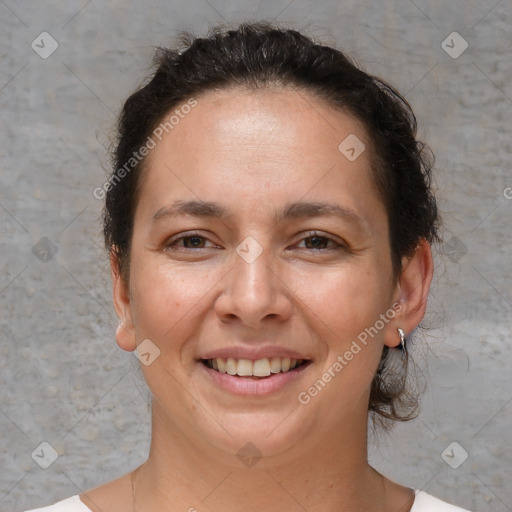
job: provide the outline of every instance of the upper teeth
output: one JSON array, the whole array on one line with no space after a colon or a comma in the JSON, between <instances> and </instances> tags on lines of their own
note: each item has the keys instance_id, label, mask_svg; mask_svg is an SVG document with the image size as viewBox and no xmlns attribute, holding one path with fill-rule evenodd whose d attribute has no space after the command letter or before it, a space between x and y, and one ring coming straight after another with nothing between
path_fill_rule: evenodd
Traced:
<instances>
[{"instance_id":1,"label":"upper teeth","mask_svg":"<svg viewBox=\"0 0 512 512\"><path fill-rule=\"evenodd\" d=\"M230 375L263 377L268 376L272 373L286 372L294 368L304 360L287 358L273 357L271 358L265 358L253 361L247 359L221 358L211 359L207 360L208 366L222 373L226 373Z\"/></svg>"}]
</instances>

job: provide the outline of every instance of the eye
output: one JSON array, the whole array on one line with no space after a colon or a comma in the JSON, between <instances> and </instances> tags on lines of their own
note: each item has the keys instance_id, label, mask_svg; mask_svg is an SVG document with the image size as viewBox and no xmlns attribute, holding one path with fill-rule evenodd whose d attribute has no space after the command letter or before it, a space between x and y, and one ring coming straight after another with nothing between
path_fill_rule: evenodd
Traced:
<instances>
[{"instance_id":1,"label":"eye","mask_svg":"<svg viewBox=\"0 0 512 512\"><path fill-rule=\"evenodd\" d=\"M196 249L200 249L209 248L203 245L210 240L204 237L197 233L187 233L170 240L170 241L164 245L168 249Z\"/></svg>"},{"instance_id":2,"label":"eye","mask_svg":"<svg viewBox=\"0 0 512 512\"><path fill-rule=\"evenodd\" d=\"M300 243L305 242L305 249L311 249L314 251L324 251L346 249L346 247L342 244L337 242L333 239L315 232L306 233L308 236L302 239Z\"/></svg>"}]
</instances>

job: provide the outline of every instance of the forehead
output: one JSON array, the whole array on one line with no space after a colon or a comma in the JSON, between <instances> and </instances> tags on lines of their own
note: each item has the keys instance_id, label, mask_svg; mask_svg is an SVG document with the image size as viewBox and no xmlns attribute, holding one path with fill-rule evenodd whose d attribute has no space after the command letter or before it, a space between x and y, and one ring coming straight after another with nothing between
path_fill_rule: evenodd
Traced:
<instances>
[{"instance_id":1,"label":"forehead","mask_svg":"<svg viewBox=\"0 0 512 512\"><path fill-rule=\"evenodd\" d=\"M291 150L296 155L311 155L311 149L323 150L315 155L316 161L335 160L340 156L338 145L350 135L356 135L361 140L365 140L367 136L362 124L352 116L333 109L326 102L309 93L289 88L256 90L237 88L232 88L203 94L196 99L198 105L181 119L166 139L167 145L184 151L193 149L215 153L244 150L246 154L252 151L256 155L274 153L278 159L281 155L289 161ZM267 160L266 165L271 166L273 160ZM229 154L222 157L229 158Z\"/></svg>"},{"instance_id":2,"label":"forehead","mask_svg":"<svg viewBox=\"0 0 512 512\"><path fill-rule=\"evenodd\" d=\"M326 200L332 203L343 202L345 207L355 209L358 202L378 201L370 170L369 141L361 123L353 117L332 108L313 95L291 89L257 90L228 89L201 94L196 99L196 106L179 116L179 121L169 128L148 156L141 200L147 206L161 207L175 199L193 199L218 200L218 196L233 203L243 201L246 207L254 206L265 197L272 201L288 202L306 197L312 200ZM353 153L347 153L346 140L359 155L352 159Z\"/></svg>"}]
</instances>

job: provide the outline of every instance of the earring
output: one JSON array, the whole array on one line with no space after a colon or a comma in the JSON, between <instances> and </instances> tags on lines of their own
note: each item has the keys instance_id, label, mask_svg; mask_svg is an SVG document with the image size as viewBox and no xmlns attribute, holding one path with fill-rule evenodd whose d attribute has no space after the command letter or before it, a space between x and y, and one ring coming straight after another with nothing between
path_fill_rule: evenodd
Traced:
<instances>
[{"instance_id":1,"label":"earring","mask_svg":"<svg viewBox=\"0 0 512 512\"><path fill-rule=\"evenodd\" d=\"M400 328L397 329L400 337L400 346L402 353L402 359L404 359L406 354L406 344L405 335L404 331Z\"/></svg>"}]
</instances>

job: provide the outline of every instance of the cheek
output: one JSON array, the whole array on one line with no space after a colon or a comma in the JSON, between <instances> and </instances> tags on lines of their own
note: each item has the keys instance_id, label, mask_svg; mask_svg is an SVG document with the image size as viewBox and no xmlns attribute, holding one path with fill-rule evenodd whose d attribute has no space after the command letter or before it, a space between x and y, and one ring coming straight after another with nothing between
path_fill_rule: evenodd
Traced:
<instances>
[{"instance_id":1,"label":"cheek","mask_svg":"<svg viewBox=\"0 0 512 512\"><path fill-rule=\"evenodd\" d=\"M187 329L187 319L193 316L200 305L206 290L209 288L203 272L179 270L168 265L156 262L153 258L146 258L145 261L140 261L138 267L134 266L134 271L132 275L132 288L133 292L132 303L135 327L139 338L147 337L162 341L166 338L178 339L172 332Z\"/></svg>"},{"instance_id":2,"label":"cheek","mask_svg":"<svg viewBox=\"0 0 512 512\"><path fill-rule=\"evenodd\" d=\"M356 271L353 267L350 271L333 273L321 282L317 280L316 292L309 296L308 306L314 314L308 316L313 320L312 331L317 333L327 353L314 378L303 391L317 401L318 413L328 422L338 423L340 417L345 417L357 408L366 410L365 403L381 356L383 344L382 340L383 330L372 336L366 334L386 310L386 290L376 269Z\"/></svg>"},{"instance_id":3,"label":"cheek","mask_svg":"<svg viewBox=\"0 0 512 512\"><path fill-rule=\"evenodd\" d=\"M362 265L348 267L344 269L334 269L330 272L321 275L317 274L302 279L302 286L301 299L324 325L324 330L328 332L333 342L342 346L347 340L347 336L357 336L359 332L374 323L386 306L386 300L389 290L385 289L385 283L379 279L379 272L375 266Z\"/></svg>"},{"instance_id":4,"label":"cheek","mask_svg":"<svg viewBox=\"0 0 512 512\"><path fill-rule=\"evenodd\" d=\"M324 382L329 382L327 392L323 395L327 399L324 404L337 403L337 407L332 408L331 414L341 414L360 399L365 399L381 357L383 342L383 328L376 333L371 329L386 311L389 292L387 281L382 279L385 274L380 272L376 264L369 265L368 261L364 266L351 268L344 271L338 270L318 281L317 285L310 288L315 291L305 300L314 315L310 316L313 320L312 331L317 333L325 348L326 357L321 366L318 377Z\"/></svg>"}]
</instances>

